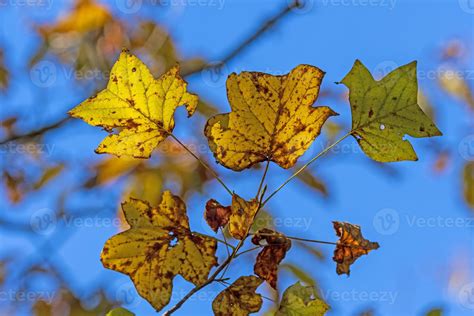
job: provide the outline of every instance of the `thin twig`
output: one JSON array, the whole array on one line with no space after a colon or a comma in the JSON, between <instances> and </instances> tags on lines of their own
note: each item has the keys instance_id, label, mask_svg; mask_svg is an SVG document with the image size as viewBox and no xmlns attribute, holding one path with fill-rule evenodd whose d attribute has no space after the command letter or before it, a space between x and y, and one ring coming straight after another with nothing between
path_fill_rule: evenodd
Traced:
<instances>
[{"instance_id":1,"label":"thin twig","mask_svg":"<svg viewBox=\"0 0 474 316\"><path fill-rule=\"evenodd\" d=\"M215 171L201 159L183 143L174 135L174 134L170 133L168 134L180 145L190 154L207 170L213 174L213 175L216 179L225 189L231 196L233 195L233 191L228 188L228 187L219 176L216 171Z\"/></svg>"},{"instance_id":2,"label":"thin twig","mask_svg":"<svg viewBox=\"0 0 474 316\"><path fill-rule=\"evenodd\" d=\"M341 142L348 137L353 133L353 130L342 137L334 143L326 148L299 169L286 180L274 191L263 201L262 206L263 206L274 196L290 182L308 167L315 161L319 158L324 155Z\"/></svg>"},{"instance_id":3,"label":"thin twig","mask_svg":"<svg viewBox=\"0 0 474 316\"><path fill-rule=\"evenodd\" d=\"M201 233L197 232L193 232L193 234L194 234L209 238L214 239L219 242L226 245L227 246L233 248L231 249L235 249L235 247L230 244L225 240L218 239L218 238Z\"/></svg>"},{"instance_id":4,"label":"thin twig","mask_svg":"<svg viewBox=\"0 0 474 316\"><path fill-rule=\"evenodd\" d=\"M267 160L267 162L265 168L264 173L259 185L257 193L255 198L258 199L260 195L261 190L263 185L269 168L270 160Z\"/></svg>"},{"instance_id":5,"label":"thin twig","mask_svg":"<svg viewBox=\"0 0 474 316\"><path fill-rule=\"evenodd\" d=\"M224 239L224 241L227 243L225 244L229 246L226 247L227 253L227 255L230 256L230 254L229 247L227 247L232 245L228 244L225 234L221 226L220 229L220 230ZM231 247L234 249L236 249L233 246Z\"/></svg>"},{"instance_id":6,"label":"thin twig","mask_svg":"<svg viewBox=\"0 0 474 316\"><path fill-rule=\"evenodd\" d=\"M306 242L317 243L321 244L336 245L341 245L340 243L324 241L311 239L302 238L290 236L285 235L286 238L288 239ZM279 236L276 234L272 234L258 233L258 235L263 236L271 236L269 237L275 236ZM256 234L252 234L250 235L254 235ZM241 255L243 253L242 251Z\"/></svg>"},{"instance_id":7,"label":"thin twig","mask_svg":"<svg viewBox=\"0 0 474 316\"><path fill-rule=\"evenodd\" d=\"M234 258L236 258L242 255L250 252L261 248L261 246L257 246L252 248L251 248L241 252L237 254L236 254Z\"/></svg>"},{"instance_id":8,"label":"thin twig","mask_svg":"<svg viewBox=\"0 0 474 316\"><path fill-rule=\"evenodd\" d=\"M11 137L4 140L0 141L0 145L3 145L8 143L11 142L23 139L30 139L41 135L48 131L55 129L61 126L67 122L72 119L69 117L65 117L67 118L62 118L62 119L49 125L43 127L32 131L30 131L24 134L19 134L11 136Z\"/></svg>"}]
</instances>

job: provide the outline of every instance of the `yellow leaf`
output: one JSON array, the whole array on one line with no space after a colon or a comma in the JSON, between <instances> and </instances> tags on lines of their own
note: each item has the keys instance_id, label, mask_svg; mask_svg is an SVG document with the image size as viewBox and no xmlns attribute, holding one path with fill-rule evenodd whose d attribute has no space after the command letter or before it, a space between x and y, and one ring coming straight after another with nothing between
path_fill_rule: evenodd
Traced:
<instances>
[{"instance_id":1,"label":"yellow leaf","mask_svg":"<svg viewBox=\"0 0 474 316\"><path fill-rule=\"evenodd\" d=\"M33 184L33 188L34 190L38 190L40 189L55 178L61 173L64 168L64 164L58 164L58 165L46 168L40 178Z\"/></svg>"},{"instance_id":2,"label":"yellow leaf","mask_svg":"<svg viewBox=\"0 0 474 316\"><path fill-rule=\"evenodd\" d=\"M464 195L466 203L472 208L474 209L474 161L472 162L468 162L464 167L464 172L463 170L464 178L463 184L464 190Z\"/></svg>"},{"instance_id":3,"label":"yellow leaf","mask_svg":"<svg viewBox=\"0 0 474 316\"><path fill-rule=\"evenodd\" d=\"M232 73L227 80L227 92L232 112L211 117L208 121L205 130L209 145L217 161L226 167L237 171L242 170L260 162L270 160L285 168L291 168L300 156L305 152L320 133L323 125L329 117L337 114L328 107L312 107L318 95L324 72L315 67L307 65L299 65L288 74L283 76L278 76L257 72L243 72L239 74Z\"/></svg>"},{"instance_id":4,"label":"yellow leaf","mask_svg":"<svg viewBox=\"0 0 474 316\"><path fill-rule=\"evenodd\" d=\"M112 18L109 10L105 7L99 4L94 0L77 0L74 9L67 15L61 18L55 25L44 27L42 29L43 34L75 32L83 33L103 27L107 21L108 21Z\"/></svg>"},{"instance_id":5,"label":"yellow leaf","mask_svg":"<svg viewBox=\"0 0 474 316\"><path fill-rule=\"evenodd\" d=\"M259 311L262 305L262 298L260 294L255 293L256 290L260 285L264 281L255 276L243 276L238 279L231 285L216 297L212 304L213 311L215 316L245 316Z\"/></svg>"},{"instance_id":6,"label":"yellow leaf","mask_svg":"<svg viewBox=\"0 0 474 316\"><path fill-rule=\"evenodd\" d=\"M259 206L259 202L254 199L247 201L242 198L235 193L232 198L232 204L231 208L232 212L229 219L229 232L231 236L237 239L241 240L245 237L251 226Z\"/></svg>"},{"instance_id":7,"label":"yellow leaf","mask_svg":"<svg viewBox=\"0 0 474 316\"><path fill-rule=\"evenodd\" d=\"M123 204L122 208L127 221L131 228L126 231L114 236L107 241L100 256L104 267L129 275L133 282L139 294L149 302L156 310L160 310L169 303L172 292L172 280L178 274L188 281L198 285L206 281L211 268L218 263L215 254L217 246L215 239L193 234L190 230L184 202L177 196L173 196L169 191L165 191L158 207L154 208L144 201L133 199Z\"/></svg>"},{"instance_id":8,"label":"yellow leaf","mask_svg":"<svg viewBox=\"0 0 474 316\"><path fill-rule=\"evenodd\" d=\"M405 65L394 70L381 80L376 82L368 70L358 59L350 71L342 81L350 90L349 96L352 113L352 129L351 133L357 140L363 151L371 158L379 162L390 162L408 160L418 160L417 156L410 142L404 139L405 134L415 137L429 137L442 135L430 118L425 114L417 103L418 89L416 70L416 62Z\"/></svg>"},{"instance_id":9,"label":"yellow leaf","mask_svg":"<svg viewBox=\"0 0 474 316\"><path fill-rule=\"evenodd\" d=\"M159 143L163 141L174 129L174 112L179 105L186 105L189 117L194 113L198 102L197 96L186 92L187 83L179 76L179 67L175 66L159 78L155 80L146 66L136 57L124 50L112 69L109 82L107 88L85 101L68 113L72 116L79 118L94 126L102 126L111 133L114 128L119 129L118 133L114 133L106 137L95 151L99 153L109 153L118 156L124 155L139 158L148 158Z\"/></svg>"}]
</instances>

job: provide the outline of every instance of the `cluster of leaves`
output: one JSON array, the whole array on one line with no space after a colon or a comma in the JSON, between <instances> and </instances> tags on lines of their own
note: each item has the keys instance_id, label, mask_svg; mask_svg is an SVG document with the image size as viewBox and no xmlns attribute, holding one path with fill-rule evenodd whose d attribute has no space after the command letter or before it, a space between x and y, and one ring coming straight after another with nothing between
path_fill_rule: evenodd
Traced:
<instances>
[{"instance_id":1,"label":"cluster of leaves","mask_svg":"<svg viewBox=\"0 0 474 316\"><path fill-rule=\"evenodd\" d=\"M352 69L341 82L349 88L349 98L352 111L352 130L305 165L277 190L267 196L267 185L263 186L270 161L286 169L293 167L321 132L324 122L337 113L328 107L312 107L318 96L324 72L314 66L304 65L296 66L289 74L278 76L255 72L245 72L230 75L227 81L227 91L231 112L210 117L203 131L218 163L231 170L240 171L262 162L267 163L258 191L253 199L247 200L229 189L216 173L173 134L175 109L184 104L190 117L199 105L197 96L187 92L187 83L181 78L177 65L155 80L147 67L135 56L124 50L113 67L107 87L69 112L71 116L80 118L92 125L104 128L109 134L98 147L96 152L140 158L149 158L156 147L170 137L187 151L212 173L232 197L231 206L225 206L213 199L206 203L204 217L214 231L226 229L232 238L238 241L236 245L190 230L185 204L180 197L165 190L156 208L147 201L132 197L122 205L124 216L130 228L108 240L100 256L105 267L129 275L138 291L158 312L170 302L174 276L179 275L196 286L189 294L165 314L169 315L175 311L194 293L213 282L227 282L218 276L237 257L246 239L253 234L252 242L261 249L254 267L255 276L242 276L229 286L214 299L213 308L215 315L245 315L260 311L263 297L255 292L263 281L276 289L279 264L291 247L293 238L265 227L252 234L250 230L259 211L281 188L314 161L348 136L353 136L367 155L375 161L388 162L417 159L414 149L405 136L420 137L438 136L442 134L417 104L418 91L415 62L395 70L380 81L376 81L361 61L356 61ZM334 228L338 237L333 259L337 264L336 273L349 275L351 265L361 256L379 247L377 243L364 239L359 226L348 223L334 222ZM297 283L285 291L276 315L324 315L329 307L313 290ZM220 265L216 255L218 241L233 250Z\"/></svg>"}]
</instances>

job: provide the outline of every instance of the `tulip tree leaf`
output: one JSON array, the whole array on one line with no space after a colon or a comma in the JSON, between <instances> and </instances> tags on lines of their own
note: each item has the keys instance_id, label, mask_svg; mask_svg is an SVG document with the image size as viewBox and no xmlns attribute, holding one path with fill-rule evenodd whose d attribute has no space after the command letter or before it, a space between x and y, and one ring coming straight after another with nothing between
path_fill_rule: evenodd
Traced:
<instances>
[{"instance_id":1,"label":"tulip tree leaf","mask_svg":"<svg viewBox=\"0 0 474 316\"><path fill-rule=\"evenodd\" d=\"M336 274L350 274L350 267L357 259L363 255L367 255L369 251L378 249L380 245L376 242L371 242L363 238L360 226L344 222L333 222L334 228L339 239L336 246L333 259L337 263Z\"/></svg>"},{"instance_id":2,"label":"tulip tree leaf","mask_svg":"<svg viewBox=\"0 0 474 316\"><path fill-rule=\"evenodd\" d=\"M318 296L314 287L310 286L303 286L299 281L285 290L278 310L274 316L323 316L329 310L329 306Z\"/></svg>"},{"instance_id":3,"label":"tulip tree leaf","mask_svg":"<svg viewBox=\"0 0 474 316\"><path fill-rule=\"evenodd\" d=\"M375 80L369 71L358 59L350 71L341 82L349 88L349 97L352 113L352 134L356 139L364 152L371 158L379 162L391 162L407 160L418 160L417 156L410 142L404 139L405 134L417 138L438 136L443 135L432 121L422 110L417 102L418 90L416 71L416 61L396 69L379 81Z\"/></svg>"},{"instance_id":4,"label":"tulip tree leaf","mask_svg":"<svg viewBox=\"0 0 474 316\"><path fill-rule=\"evenodd\" d=\"M252 239L252 243L256 245L263 245L264 247L262 251L258 254L254 268L254 273L269 283L271 287L277 289L278 266L285 257L287 252L291 247L291 240L282 234L266 228L264 228L255 233Z\"/></svg>"},{"instance_id":5,"label":"tulip tree leaf","mask_svg":"<svg viewBox=\"0 0 474 316\"><path fill-rule=\"evenodd\" d=\"M278 76L257 72L243 72L239 74L232 73L227 80L227 94L232 109L230 113L216 115L209 119L205 128L205 133L215 157L220 164L235 171L239 171L252 166L257 163L270 160L285 168L291 168L300 156L305 152L320 133L323 125L329 117L337 114L328 107L313 107L313 102L317 99L324 72L317 68L309 65L299 65L288 74L282 76Z\"/></svg>"},{"instance_id":6,"label":"tulip tree leaf","mask_svg":"<svg viewBox=\"0 0 474 316\"><path fill-rule=\"evenodd\" d=\"M174 114L177 107L185 104L189 116L193 115L198 103L198 99L196 95L191 94L186 91L187 84L179 75L179 67L175 66L158 79L154 79L148 68L136 57L124 50L112 69L107 87L96 95L88 99L69 112L71 116L82 119L91 125L102 127L112 134L105 138L95 151L99 153L107 153L119 156L125 155L140 158L149 158L152 152L173 130L175 125ZM117 133L113 133L113 129L117 129Z\"/></svg>"},{"instance_id":7,"label":"tulip tree leaf","mask_svg":"<svg viewBox=\"0 0 474 316\"><path fill-rule=\"evenodd\" d=\"M211 268L218 264L215 255L217 245L215 239L195 234L191 232L184 202L177 196L172 195L169 191L165 191L158 207L154 208L144 201L131 199L121 205L127 222L131 228L107 240L100 257L104 267L129 275L133 282L139 294L149 302L156 310L160 310L169 303L172 291L172 280L178 274L188 281L198 285L206 281Z\"/></svg>"},{"instance_id":8,"label":"tulip tree leaf","mask_svg":"<svg viewBox=\"0 0 474 316\"><path fill-rule=\"evenodd\" d=\"M255 276L243 276L238 279L231 285L216 297L212 304L213 311L215 316L245 316L259 311L262 305L263 301L260 294L255 293L256 289L260 286L263 280Z\"/></svg>"}]
</instances>

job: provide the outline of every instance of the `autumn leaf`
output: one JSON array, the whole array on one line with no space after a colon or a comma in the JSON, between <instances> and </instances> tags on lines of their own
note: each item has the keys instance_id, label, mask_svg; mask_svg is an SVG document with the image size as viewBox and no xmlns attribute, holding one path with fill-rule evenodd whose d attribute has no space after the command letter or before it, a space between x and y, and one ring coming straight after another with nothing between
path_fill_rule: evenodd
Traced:
<instances>
[{"instance_id":1,"label":"autumn leaf","mask_svg":"<svg viewBox=\"0 0 474 316\"><path fill-rule=\"evenodd\" d=\"M329 306L322 300L316 292L315 288L311 286L303 286L299 281L285 290L278 310L274 316L323 316L329 310Z\"/></svg>"},{"instance_id":2,"label":"autumn leaf","mask_svg":"<svg viewBox=\"0 0 474 316\"><path fill-rule=\"evenodd\" d=\"M107 8L99 4L94 0L76 0L75 7L69 14L64 16L54 25L41 27L40 30L44 35L51 35L51 33L63 33L72 32L85 33L89 31L103 27L107 21L111 20L112 16Z\"/></svg>"},{"instance_id":3,"label":"autumn leaf","mask_svg":"<svg viewBox=\"0 0 474 316\"><path fill-rule=\"evenodd\" d=\"M237 239L242 240L246 235L249 231L259 207L259 202L254 199L247 201L236 194L234 194L232 198L232 203L231 208L232 212L229 219L229 232L231 236Z\"/></svg>"},{"instance_id":4,"label":"autumn leaf","mask_svg":"<svg viewBox=\"0 0 474 316\"><path fill-rule=\"evenodd\" d=\"M254 273L269 283L272 288L276 289L278 273L278 265L285 257L286 253L291 247L291 241L282 234L281 234L269 229L261 229L252 238L252 244L264 246L263 250L258 254L254 268Z\"/></svg>"},{"instance_id":5,"label":"autumn leaf","mask_svg":"<svg viewBox=\"0 0 474 316\"><path fill-rule=\"evenodd\" d=\"M231 285L216 297L212 304L213 311L215 316L245 316L259 311L262 305L262 298L260 294L255 293L256 289L260 286L263 280L255 276L243 276L238 279Z\"/></svg>"},{"instance_id":6,"label":"autumn leaf","mask_svg":"<svg viewBox=\"0 0 474 316\"><path fill-rule=\"evenodd\" d=\"M315 67L307 65L299 65L288 74L283 76L278 76L257 72L243 72L238 75L234 73L227 78L227 93L232 112L211 117L208 121L205 130L209 145L219 163L226 167L236 171L242 170L260 162L270 160L285 168L291 168L300 156L305 152L320 133L323 125L328 118L337 114L328 107L312 107L318 95L324 72Z\"/></svg>"},{"instance_id":7,"label":"autumn leaf","mask_svg":"<svg viewBox=\"0 0 474 316\"><path fill-rule=\"evenodd\" d=\"M10 78L10 74L6 66L4 59L4 53L3 49L0 48L0 91L5 92L7 89L9 85Z\"/></svg>"},{"instance_id":8,"label":"autumn leaf","mask_svg":"<svg viewBox=\"0 0 474 316\"><path fill-rule=\"evenodd\" d=\"M464 179L463 184L465 201L473 210L474 208L474 162L468 162L464 167L463 173Z\"/></svg>"},{"instance_id":9,"label":"autumn leaf","mask_svg":"<svg viewBox=\"0 0 474 316\"><path fill-rule=\"evenodd\" d=\"M174 196L168 191L164 191L161 202L157 208L153 208L146 202L135 199L131 199L123 204L122 208L127 222L131 228L126 231L114 236L107 241L102 251L101 258L104 267L126 274L130 276L139 294L149 302L156 310L160 310L169 303L172 291L172 280L178 274L188 281L198 285L205 282L211 268L217 264L217 259L215 255L217 245L216 240L191 233L184 203L178 196Z\"/></svg>"},{"instance_id":10,"label":"autumn leaf","mask_svg":"<svg viewBox=\"0 0 474 316\"><path fill-rule=\"evenodd\" d=\"M107 88L85 101L69 112L71 116L82 119L93 126L101 126L112 134L106 137L95 151L99 153L109 153L118 156L124 155L139 158L148 158L159 143L163 141L174 130L174 112L179 105L186 105L189 117L194 113L198 102L197 96L186 92L187 83L179 75L179 67L175 66L159 78L155 80L146 66L136 57L124 50L112 69L109 82ZM118 133L112 133L113 129L118 129Z\"/></svg>"},{"instance_id":11,"label":"autumn leaf","mask_svg":"<svg viewBox=\"0 0 474 316\"><path fill-rule=\"evenodd\" d=\"M373 77L365 66L358 59L351 70L341 82L349 88L349 96L352 113L352 134L356 139L364 152L371 158L380 162L390 162L408 160L418 160L417 156L410 142L404 139L405 135L419 138L424 137L440 136L442 134L431 120L421 109L417 102L418 88L416 73L416 61L396 69L379 81L375 81Z\"/></svg>"},{"instance_id":12,"label":"autumn leaf","mask_svg":"<svg viewBox=\"0 0 474 316\"><path fill-rule=\"evenodd\" d=\"M334 228L339 239L335 250L333 260L337 263L336 274L350 274L350 267L360 256L368 254L372 250L379 249L379 244L375 242L371 242L363 238L361 231L359 226L344 222L333 222Z\"/></svg>"},{"instance_id":13,"label":"autumn leaf","mask_svg":"<svg viewBox=\"0 0 474 316\"><path fill-rule=\"evenodd\" d=\"M219 228L224 227L228 222L232 211L230 206L225 207L215 200L211 198L206 204L206 209L204 215L206 221L213 231L217 232Z\"/></svg>"}]
</instances>

